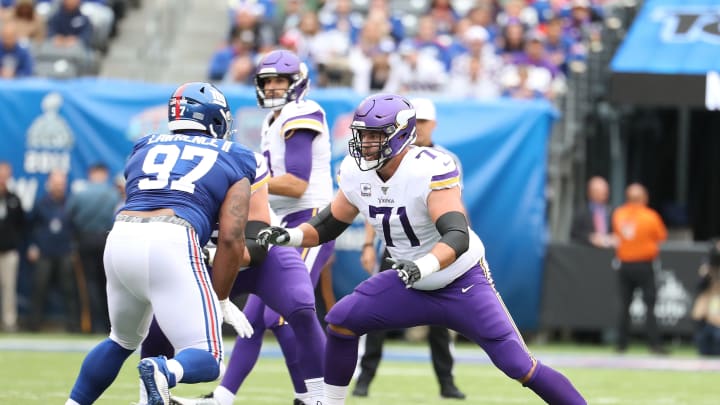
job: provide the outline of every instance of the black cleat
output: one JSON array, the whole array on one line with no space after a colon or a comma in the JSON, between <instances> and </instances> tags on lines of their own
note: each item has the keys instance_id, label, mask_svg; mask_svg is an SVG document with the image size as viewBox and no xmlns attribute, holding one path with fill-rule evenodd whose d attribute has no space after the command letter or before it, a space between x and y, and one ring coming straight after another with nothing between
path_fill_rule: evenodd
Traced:
<instances>
[{"instance_id":1,"label":"black cleat","mask_svg":"<svg viewBox=\"0 0 720 405\"><path fill-rule=\"evenodd\" d=\"M441 397L447 399L457 399L462 400L466 398L466 395L461 391L453 384L448 384L441 387Z\"/></svg>"},{"instance_id":2,"label":"black cleat","mask_svg":"<svg viewBox=\"0 0 720 405\"><path fill-rule=\"evenodd\" d=\"M368 395L369 388L369 384L370 383L365 380L358 379L354 389L352 392L352 395L358 397L367 397Z\"/></svg>"},{"instance_id":3,"label":"black cleat","mask_svg":"<svg viewBox=\"0 0 720 405\"><path fill-rule=\"evenodd\" d=\"M297 398L295 398L293 402L293 405L305 405L305 403L301 400Z\"/></svg>"}]
</instances>

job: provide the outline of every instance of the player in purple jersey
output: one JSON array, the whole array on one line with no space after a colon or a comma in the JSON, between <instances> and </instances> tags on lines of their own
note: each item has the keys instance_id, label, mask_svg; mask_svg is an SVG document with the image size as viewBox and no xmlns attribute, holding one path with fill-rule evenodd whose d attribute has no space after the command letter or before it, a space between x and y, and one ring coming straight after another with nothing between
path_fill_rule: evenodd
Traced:
<instances>
[{"instance_id":1,"label":"player in purple jersey","mask_svg":"<svg viewBox=\"0 0 720 405\"><path fill-rule=\"evenodd\" d=\"M283 316L292 328L296 339L293 351L297 353L299 361L306 365L306 374L301 376L310 389L308 402L314 404L322 399L322 368L325 336L315 312L315 303L313 287L304 262L295 248L274 247L267 251L255 242L255 237L260 229L270 224L270 212L268 202L268 184L269 174L263 158L256 155L258 162L255 182L251 185L252 193L246 231L246 253L241 264L248 267L241 270L236 279L232 294L249 293L255 294L272 309ZM177 405L190 404L231 404L242 380L226 394L224 390L216 390L211 397L194 399L177 397L172 397L172 403ZM142 346L143 356L162 354L171 355L172 348L163 337L159 327L155 326ZM253 325L255 332L250 339L257 340L258 350L264 334L256 332L265 330L262 311L248 317L254 320ZM251 370L259 356L259 349L248 362ZM208 247L208 259L211 263L216 248ZM250 369L242 371L249 373Z\"/></svg>"},{"instance_id":2,"label":"player in purple jersey","mask_svg":"<svg viewBox=\"0 0 720 405\"><path fill-rule=\"evenodd\" d=\"M415 113L409 101L398 95L381 94L367 97L356 109L351 126L354 135L349 143L349 155L342 163L339 176L340 189L329 206L308 222L294 228L271 227L260 230L257 242L293 246L313 246L335 238L349 226L358 213L362 213L384 239L395 270L378 273L360 284L332 308L326 317L329 326L325 358L325 405L343 404L357 362L358 336L374 330L404 328L425 324L440 325L453 329L480 345L498 368L530 389L545 401L554 405L586 404L584 398L561 373L539 362L531 355L494 286L481 240L468 226L459 185L459 173L450 156L434 149L411 146L415 136Z\"/></svg>"},{"instance_id":3,"label":"player in purple jersey","mask_svg":"<svg viewBox=\"0 0 720 405\"><path fill-rule=\"evenodd\" d=\"M269 110L262 127L261 148L272 175L268 183L270 206L280 218L280 223L286 226L295 226L308 220L332 200L331 154L328 128L324 111L318 103L305 98L309 85L306 65L294 54L286 50L278 50L267 53L259 62L255 76L256 92L259 107ZM282 348L295 391L295 404L310 403L313 393L322 388L322 382L316 382L320 387L307 387L305 376L311 374L314 365L301 360L301 353L296 353L297 341L292 323L265 305L260 296L251 294L244 308L259 336L251 339L237 339L230 358L227 371L221 383L214 391L216 399L223 398L223 405L228 404L252 368L259 354L262 334L266 328L272 330ZM312 282L316 285L323 267L328 261L334 249L334 240L310 249L298 249L309 271ZM324 339L318 343L324 345Z\"/></svg>"},{"instance_id":4,"label":"player in purple jersey","mask_svg":"<svg viewBox=\"0 0 720 405\"><path fill-rule=\"evenodd\" d=\"M255 158L249 150L225 139L231 126L231 115L224 95L209 83L188 83L180 86L169 99L169 134L148 135L136 142L125 169L127 197L108 236L104 256L111 330L109 337L95 347L86 357L66 405L90 404L95 402L116 377L123 363L137 348L147 333L153 312L178 353L171 360L161 356L140 359L138 369L145 396L141 402L151 405L167 405L170 401L169 389L180 382L189 383L212 381L219 377L223 353L223 345L220 326L223 320L233 325L241 336L251 336L252 328L241 311L227 299L245 250L244 234L248 213L251 183L255 176ZM201 248L208 240L214 223L219 223L218 249L215 258L215 273L211 283L202 259Z\"/></svg>"}]
</instances>

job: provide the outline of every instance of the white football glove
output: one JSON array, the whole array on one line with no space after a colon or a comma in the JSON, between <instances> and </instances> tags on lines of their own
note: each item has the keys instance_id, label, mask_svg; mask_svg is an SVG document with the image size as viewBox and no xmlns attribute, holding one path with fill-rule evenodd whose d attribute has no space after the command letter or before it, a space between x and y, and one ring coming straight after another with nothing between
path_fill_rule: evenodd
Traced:
<instances>
[{"instance_id":1,"label":"white football glove","mask_svg":"<svg viewBox=\"0 0 720 405\"><path fill-rule=\"evenodd\" d=\"M414 261L399 259L389 258L386 260L392 264L392 269L396 270L399 278L403 281L407 288L411 288L415 282L416 282L440 269L440 264L437 258L431 253L429 253L424 256Z\"/></svg>"},{"instance_id":2,"label":"white football glove","mask_svg":"<svg viewBox=\"0 0 720 405\"><path fill-rule=\"evenodd\" d=\"M267 248L271 245L290 246L298 247L302 245L304 235L303 231L297 228L285 228L278 226L269 226L260 230L257 235L257 243L261 246Z\"/></svg>"},{"instance_id":3,"label":"white football glove","mask_svg":"<svg viewBox=\"0 0 720 405\"><path fill-rule=\"evenodd\" d=\"M220 306L223 317L223 321L233 326L240 337L245 338L250 338L253 334L254 331L252 326L242 311L228 299L224 299L219 301Z\"/></svg>"}]
</instances>

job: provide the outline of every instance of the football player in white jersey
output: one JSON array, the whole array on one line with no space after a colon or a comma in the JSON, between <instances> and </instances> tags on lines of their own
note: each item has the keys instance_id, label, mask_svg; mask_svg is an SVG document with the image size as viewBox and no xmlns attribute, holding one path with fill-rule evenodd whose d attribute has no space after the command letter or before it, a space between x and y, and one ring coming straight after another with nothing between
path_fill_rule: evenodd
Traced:
<instances>
[{"instance_id":1,"label":"football player in white jersey","mask_svg":"<svg viewBox=\"0 0 720 405\"><path fill-rule=\"evenodd\" d=\"M266 159L271 175L268 183L270 204L283 226L296 226L310 219L332 200L331 155L329 133L324 110L318 103L304 98L309 86L307 66L294 54L286 50L276 50L267 54L259 61L255 77L256 91L259 106L270 110L263 122L261 144L262 152ZM261 325L273 331L284 353L295 391L295 405L310 398L302 376L314 375L313 365L302 361L295 352L296 338L285 319L267 307L257 295L250 295L244 309L255 329L256 335L265 332ZM237 339L224 377L216 392L223 389L223 396L227 397L229 393L237 393L240 385L250 371L259 351L260 339ZM320 246L300 250L314 287L317 283L322 269L333 253L335 241L328 241ZM283 294L282 287L281 283L277 294ZM253 319L260 314L264 319ZM324 345L324 340L318 344Z\"/></svg>"},{"instance_id":2,"label":"football player in white jersey","mask_svg":"<svg viewBox=\"0 0 720 405\"><path fill-rule=\"evenodd\" d=\"M435 325L431 325L427 334L433 368L440 388L440 394L441 398L463 399L467 396L456 386L452 372L454 361L451 350L452 344L451 335L446 327ZM355 387L351 393L355 396L364 397L368 395L369 387L375 376L381 360L386 331L380 330L367 333L364 340L364 348L359 364L360 370ZM427 98L415 98L410 100L416 113L416 139L413 145L429 147L442 152L452 157L458 169L462 185L462 169L458 157L443 147L433 143L432 134L436 126L436 109L433 101ZM361 263L364 269L372 275L375 271L386 271L391 267L383 262L389 255L383 245L381 263L377 259L375 238L376 234L370 222L365 223L365 242L361 250Z\"/></svg>"},{"instance_id":3,"label":"football player in white jersey","mask_svg":"<svg viewBox=\"0 0 720 405\"><path fill-rule=\"evenodd\" d=\"M349 146L349 155L342 163L339 176L340 189L330 204L308 222L293 228L269 227L259 231L257 242L293 246L313 246L334 239L350 225L360 212L385 240L395 272L381 272L360 283L351 294L344 297L327 313L328 333L325 357L325 405L344 404L348 385L351 380L357 360L358 336L374 330L412 327L418 325L441 325L455 330L480 345L498 368L530 389L545 401L554 405L586 404L585 400L568 379L555 370L537 361L529 351L494 286L481 240L469 227L461 197L458 171L452 159L444 153L429 148L410 146L415 139L415 112L410 102L399 95L380 94L367 97L356 109L351 126L353 133Z\"/></svg>"}]
</instances>

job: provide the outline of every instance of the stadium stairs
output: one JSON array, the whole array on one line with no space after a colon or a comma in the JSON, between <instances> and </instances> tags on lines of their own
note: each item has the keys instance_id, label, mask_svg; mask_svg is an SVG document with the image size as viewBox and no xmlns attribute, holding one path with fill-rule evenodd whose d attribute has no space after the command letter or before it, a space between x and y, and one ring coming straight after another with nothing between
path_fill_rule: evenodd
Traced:
<instances>
[{"instance_id":1,"label":"stadium stairs","mask_svg":"<svg viewBox=\"0 0 720 405\"><path fill-rule=\"evenodd\" d=\"M99 76L106 78L117 78L150 82L177 84L188 81L199 81L207 79L207 69L211 55L223 43L229 29L227 2L220 0L194 1L190 0L153 0L141 2L141 7L129 9L128 14L120 24L119 31L101 65Z\"/></svg>"}]
</instances>

